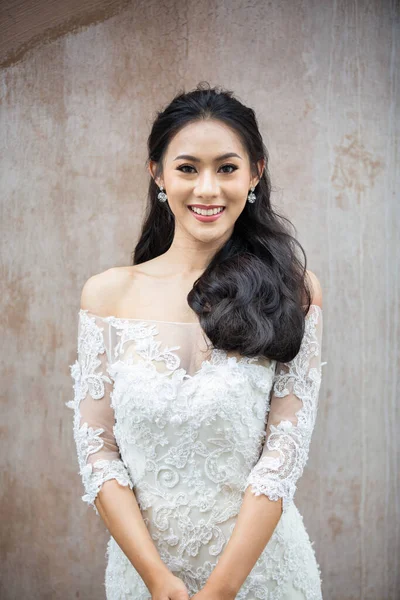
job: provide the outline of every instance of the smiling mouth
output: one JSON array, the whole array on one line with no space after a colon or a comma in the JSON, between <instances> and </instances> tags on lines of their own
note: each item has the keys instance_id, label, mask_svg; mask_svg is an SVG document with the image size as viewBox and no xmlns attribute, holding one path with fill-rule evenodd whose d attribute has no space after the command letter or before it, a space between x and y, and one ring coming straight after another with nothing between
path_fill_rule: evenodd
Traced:
<instances>
[{"instance_id":1,"label":"smiling mouth","mask_svg":"<svg viewBox=\"0 0 400 600\"><path fill-rule=\"evenodd\" d=\"M225 207L219 207L207 209L203 209L193 206L188 206L189 210L190 210L196 214L204 216L210 216L221 213L225 210Z\"/></svg>"}]
</instances>

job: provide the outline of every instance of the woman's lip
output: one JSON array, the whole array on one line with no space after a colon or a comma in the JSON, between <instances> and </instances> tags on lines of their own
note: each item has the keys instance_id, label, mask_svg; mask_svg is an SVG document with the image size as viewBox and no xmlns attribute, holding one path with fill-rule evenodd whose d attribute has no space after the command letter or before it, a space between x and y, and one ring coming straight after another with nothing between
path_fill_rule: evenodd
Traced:
<instances>
[{"instance_id":1,"label":"woman's lip","mask_svg":"<svg viewBox=\"0 0 400 600\"><path fill-rule=\"evenodd\" d=\"M197 213L190 209L190 207L188 204L188 209L195 218L200 221L205 222L211 222L216 220L221 217L222 213L223 214L224 210L221 211L215 214L209 215L202 215ZM224 207L219 207L222 208L226 208Z\"/></svg>"},{"instance_id":2,"label":"woman's lip","mask_svg":"<svg viewBox=\"0 0 400 600\"><path fill-rule=\"evenodd\" d=\"M194 207L205 210L213 209L218 208L225 208L225 206L221 205L208 205L210 206L198 204L194 204L192 205L187 205L190 207Z\"/></svg>"}]
</instances>

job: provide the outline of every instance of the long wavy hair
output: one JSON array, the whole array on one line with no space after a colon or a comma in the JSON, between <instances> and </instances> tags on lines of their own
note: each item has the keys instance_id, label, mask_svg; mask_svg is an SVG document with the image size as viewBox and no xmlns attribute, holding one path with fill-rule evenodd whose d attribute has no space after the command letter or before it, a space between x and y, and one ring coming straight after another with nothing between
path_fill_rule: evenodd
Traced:
<instances>
[{"instance_id":1,"label":"long wavy hair","mask_svg":"<svg viewBox=\"0 0 400 600\"><path fill-rule=\"evenodd\" d=\"M265 167L260 180L255 189L256 203L247 203L235 223L231 237L213 256L203 273L195 282L187 297L188 304L198 316L201 327L215 348L231 351L250 357L260 356L286 363L297 355L304 334L305 318L311 304L311 294L306 271L307 259L303 248L290 231L297 231L289 220L271 208L271 185L268 167L268 154L260 133L254 110L242 104L230 91L203 82L190 92L180 91L165 109L157 113L148 138L148 160L156 162L157 177L162 174L164 157L171 139L184 127L196 121L215 119L227 125L238 134L249 156L252 172L258 176L257 161L264 157ZM133 252L133 265L142 263L165 253L171 245L174 236L175 218L167 202L160 202L157 197L159 188L151 176L148 192L148 199L139 240Z\"/></svg>"}]
</instances>

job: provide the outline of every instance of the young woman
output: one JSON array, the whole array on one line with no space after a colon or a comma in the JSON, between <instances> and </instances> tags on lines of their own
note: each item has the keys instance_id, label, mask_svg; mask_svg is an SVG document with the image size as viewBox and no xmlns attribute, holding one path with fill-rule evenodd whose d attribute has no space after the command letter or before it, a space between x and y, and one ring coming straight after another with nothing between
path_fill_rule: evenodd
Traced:
<instances>
[{"instance_id":1,"label":"young woman","mask_svg":"<svg viewBox=\"0 0 400 600\"><path fill-rule=\"evenodd\" d=\"M83 498L102 518L111 535L107 548L106 593L108 600L131 600L308 599L321 599L320 570L300 513L293 501L297 483L307 461L321 381L322 299L318 278L306 268L306 253L287 229L290 222L271 208L267 154L253 110L243 105L231 92L202 85L178 96L156 117L148 141L150 180L147 211L131 266L114 268L90 278L83 287L79 316L78 359L71 368L76 398L66 405L74 409L74 434L85 493ZM296 247L302 251L304 265L296 254Z\"/></svg>"}]
</instances>

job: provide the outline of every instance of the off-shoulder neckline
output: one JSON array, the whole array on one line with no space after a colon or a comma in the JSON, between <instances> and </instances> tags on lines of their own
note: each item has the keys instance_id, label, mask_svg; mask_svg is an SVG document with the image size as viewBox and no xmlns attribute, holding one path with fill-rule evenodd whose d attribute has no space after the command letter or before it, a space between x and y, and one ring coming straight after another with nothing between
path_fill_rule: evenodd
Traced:
<instances>
[{"instance_id":1,"label":"off-shoulder neckline","mask_svg":"<svg viewBox=\"0 0 400 600\"><path fill-rule=\"evenodd\" d=\"M179 325L200 325L200 321L190 322L180 322L160 320L140 318L134 318L118 317L111 315L105 317L98 315L94 313L88 309L81 309L79 310L79 314L89 314L97 319L102 320L106 322L113 320L113 321L126 322L134 321L135 322L172 324ZM314 307L322 313L322 309L319 305L315 304L311 304L309 308Z\"/></svg>"},{"instance_id":2,"label":"off-shoulder neckline","mask_svg":"<svg viewBox=\"0 0 400 600\"><path fill-rule=\"evenodd\" d=\"M100 320L107 321L114 320L112 321L128 322L132 321L139 322L161 323L183 325L199 325L200 323L199 321L193 322L177 322L160 320L141 318L122 317L118 317L111 315L105 317L98 315L87 309L80 309L80 314L83 313L88 314Z\"/></svg>"}]
</instances>

